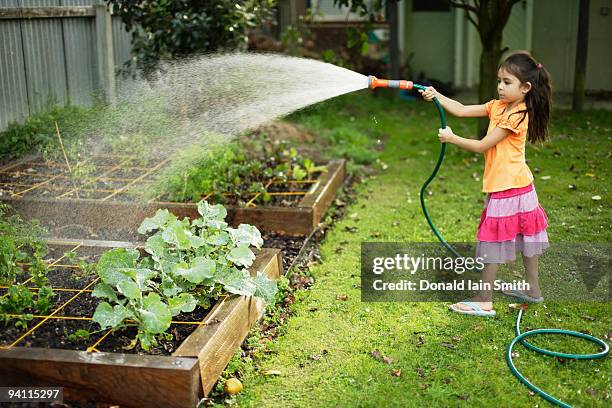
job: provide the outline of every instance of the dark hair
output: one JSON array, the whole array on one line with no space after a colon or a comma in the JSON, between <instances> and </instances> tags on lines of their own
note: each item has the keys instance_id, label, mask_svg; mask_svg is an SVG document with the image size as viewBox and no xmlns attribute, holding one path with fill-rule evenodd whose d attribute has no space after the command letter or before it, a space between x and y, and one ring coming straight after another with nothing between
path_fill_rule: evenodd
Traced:
<instances>
[{"instance_id":1,"label":"dark hair","mask_svg":"<svg viewBox=\"0 0 612 408\"><path fill-rule=\"evenodd\" d=\"M523 83L529 82L532 85L530 91L525 95L526 111L520 111L515 113L523 113L522 123L528 113L529 117L528 138L529 142L533 143L546 141L549 137L548 128L552 103L552 93L549 73L541 64L537 63L529 53L525 52L517 52L507 57L499 67L502 68L516 77Z\"/></svg>"}]
</instances>

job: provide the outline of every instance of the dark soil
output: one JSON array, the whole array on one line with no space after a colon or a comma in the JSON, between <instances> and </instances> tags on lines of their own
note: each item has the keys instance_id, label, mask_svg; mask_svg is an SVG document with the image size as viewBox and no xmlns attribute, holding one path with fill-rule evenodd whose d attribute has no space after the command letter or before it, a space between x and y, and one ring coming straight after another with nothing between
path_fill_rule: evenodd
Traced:
<instances>
[{"instance_id":1,"label":"dark soil","mask_svg":"<svg viewBox=\"0 0 612 408\"><path fill-rule=\"evenodd\" d=\"M307 236L295 237L288 237L283 235L271 233L264 233L262 236L265 248L277 248L282 250L283 267L286 271L292 265L303 246L306 240Z\"/></svg>"}]
</instances>

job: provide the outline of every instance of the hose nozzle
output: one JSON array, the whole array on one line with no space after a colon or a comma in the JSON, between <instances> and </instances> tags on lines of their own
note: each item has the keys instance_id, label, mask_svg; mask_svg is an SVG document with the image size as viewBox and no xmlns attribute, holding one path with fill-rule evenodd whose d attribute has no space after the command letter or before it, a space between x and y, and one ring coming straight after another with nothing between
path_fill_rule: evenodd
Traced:
<instances>
[{"instance_id":1,"label":"hose nozzle","mask_svg":"<svg viewBox=\"0 0 612 408\"><path fill-rule=\"evenodd\" d=\"M372 89L379 88L397 88L407 90L412 90L414 85L412 81L402 80L396 80L378 79L375 77L370 75L368 78L368 88Z\"/></svg>"}]
</instances>

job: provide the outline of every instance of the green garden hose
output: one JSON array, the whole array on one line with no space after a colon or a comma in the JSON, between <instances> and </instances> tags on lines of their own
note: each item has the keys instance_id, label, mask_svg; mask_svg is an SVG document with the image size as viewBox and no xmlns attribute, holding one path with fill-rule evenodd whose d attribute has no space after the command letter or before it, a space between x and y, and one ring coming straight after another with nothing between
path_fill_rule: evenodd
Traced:
<instances>
[{"instance_id":1,"label":"green garden hose","mask_svg":"<svg viewBox=\"0 0 612 408\"><path fill-rule=\"evenodd\" d=\"M508 346L506 353L506 361L511 371L517 378L521 382L534 392L550 402L564 408L571 408L570 405L553 397L531 383L517 370L512 360L512 350L516 343L520 343L527 348L538 353L554 357L582 360L590 360L599 359L607 356L609 352L609 345L599 338L579 332L559 329L537 329L521 333L520 326L523 310L528 305L524 305L519 309L515 329L516 335ZM556 352L534 346L526 341L527 337L545 334L556 334L582 338L598 345L604 349L600 352L592 354L576 354ZM428 223L433 232L442 244L456 257L462 257L451 245L447 243L436 228L431 219L425 204L425 193L428 186L437 174L444 158L447 143L442 143L438 159L433 171L420 190L420 197L421 207ZM397 81L379 80L374 77L369 77L369 88L384 87L406 89L415 89L426 90L425 86L415 84L410 81ZM439 113L442 128L446 128L446 120L444 112L437 98L432 98Z\"/></svg>"},{"instance_id":2,"label":"green garden hose","mask_svg":"<svg viewBox=\"0 0 612 408\"><path fill-rule=\"evenodd\" d=\"M521 333L520 326L523 310L521 307L517 317L515 329L516 336L510 343L506 352L506 361L512 372L518 379L530 389L548 401L561 407L568 408L572 406L553 397L531 383L517 370L512 360L512 351L515 344L519 342L527 348L538 353L554 357L582 360L590 360L599 359L607 356L609 352L609 345L599 338L579 332L559 329L537 329ZM574 354L557 352L537 347L529 343L525 339L526 337L539 335L541 334L558 334L571 336L585 339L602 347L602 351L592 354Z\"/></svg>"}]
</instances>

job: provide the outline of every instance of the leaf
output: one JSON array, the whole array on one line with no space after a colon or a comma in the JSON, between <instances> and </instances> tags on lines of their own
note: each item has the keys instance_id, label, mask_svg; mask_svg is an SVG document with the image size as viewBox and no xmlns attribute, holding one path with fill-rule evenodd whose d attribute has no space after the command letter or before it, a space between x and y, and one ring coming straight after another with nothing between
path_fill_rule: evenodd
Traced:
<instances>
[{"instance_id":1,"label":"leaf","mask_svg":"<svg viewBox=\"0 0 612 408\"><path fill-rule=\"evenodd\" d=\"M238 266L251 266L255 258L254 254L247 245L241 245L232 249L227 256L227 259L233 263Z\"/></svg>"},{"instance_id":2,"label":"leaf","mask_svg":"<svg viewBox=\"0 0 612 408\"><path fill-rule=\"evenodd\" d=\"M143 305L144 309L139 309L142 321L142 327L146 333L161 333L166 331L170 327L171 321L171 314L167 305L162 302L160 296L155 293L149 293L143 300Z\"/></svg>"},{"instance_id":3,"label":"leaf","mask_svg":"<svg viewBox=\"0 0 612 408\"><path fill-rule=\"evenodd\" d=\"M174 245L179 249L184 250L191 248L191 242L189 238L191 236L191 232L187 230L181 221L175 220L166 227L162 234L162 237L165 242Z\"/></svg>"},{"instance_id":4,"label":"leaf","mask_svg":"<svg viewBox=\"0 0 612 408\"><path fill-rule=\"evenodd\" d=\"M174 273L182 277L188 281L192 283L198 284L203 282L204 280L212 278L215 272L216 266L214 261L210 259L203 257L196 257L193 261L189 268L177 267L174 271Z\"/></svg>"},{"instance_id":5,"label":"leaf","mask_svg":"<svg viewBox=\"0 0 612 408\"><path fill-rule=\"evenodd\" d=\"M271 370L266 370L261 373L266 376L282 375L282 372L279 370L269 369Z\"/></svg>"},{"instance_id":6,"label":"leaf","mask_svg":"<svg viewBox=\"0 0 612 408\"><path fill-rule=\"evenodd\" d=\"M159 209L154 216L150 218L146 218L141 224L138 229L138 233L145 234L154 230L161 229L170 219L170 221L177 218L166 209Z\"/></svg>"},{"instance_id":7,"label":"leaf","mask_svg":"<svg viewBox=\"0 0 612 408\"><path fill-rule=\"evenodd\" d=\"M97 284L92 292L93 297L105 298L111 300L109 301L117 302L118 300L116 293L112 286L108 284L104 283Z\"/></svg>"},{"instance_id":8,"label":"leaf","mask_svg":"<svg viewBox=\"0 0 612 408\"><path fill-rule=\"evenodd\" d=\"M154 334L145 332L140 332L134 340L133 345L131 343L129 347L125 349L133 349L135 346L137 341L140 341L141 346L144 350L148 350L153 346L157 345L157 341Z\"/></svg>"},{"instance_id":9,"label":"leaf","mask_svg":"<svg viewBox=\"0 0 612 408\"><path fill-rule=\"evenodd\" d=\"M158 233L148 238L145 244L145 251L152 255L153 259L158 260L164 257L166 246L165 242L161 235Z\"/></svg>"},{"instance_id":10,"label":"leaf","mask_svg":"<svg viewBox=\"0 0 612 408\"><path fill-rule=\"evenodd\" d=\"M236 268L226 268L228 267L219 270L215 277L217 281L222 284L227 292L240 295L251 296L255 293L256 289L255 284L249 275L248 277L245 272Z\"/></svg>"},{"instance_id":11,"label":"leaf","mask_svg":"<svg viewBox=\"0 0 612 408\"><path fill-rule=\"evenodd\" d=\"M254 296L258 297L262 299L268 304L273 304L275 299L276 294L278 290L276 281L268 278L265 274L261 272L257 272L256 276L253 280L256 288Z\"/></svg>"},{"instance_id":12,"label":"leaf","mask_svg":"<svg viewBox=\"0 0 612 408\"><path fill-rule=\"evenodd\" d=\"M146 291L150 290L149 285L148 287L147 282L156 277L158 273L156 271L145 268L138 268L133 270L135 274L134 274L133 278L141 291Z\"/></svg>"},{"instance_id":13,"label":"leaf","mask_svg":"<svg viewBox=\"0 0 612 408\"><path fill-rule=\"evenodd\" d=\"M97 272L104 283L115 286L121 281L125 279L125 275L122 273L122 269L135 267L137 261L139 257L139 252L134 249L115 248L103 254L97 265Z\"/></svg>"},{"instance_id":14,"label":"leaf","mask_svg":"<svg viewBox=\"0 0 612 408\"><path fill-rule=\"evenodd\" d=\"M182 312L188 313L193 311L197 305L197 301L193 295L187 293L183 293L179 295L168 299L168 306L172 315L175 316Z\"/></svg>"},{"instance_id":15,"label":"leaf","mask_svg":"<svg viewBox=\"0 0 612 408\"><path fill-rule=\"evenodd\" d=\"M228 225L227 222L222 221L218 220L208 220L206 223L207 226L211 228L222 230L226 229Z\"/></svg>"},{"instance_id":16,"label":"leaf","mask_svg":"<svg viewBox=\"0 0 612 408\"><path fill-rule=\"evenodd\" d=\"M193 248L198 248L202 246L206 243L205 239L198 236L189 235L188 238Z\"/></svg>"},{"instance_id":17,"label":"leaf","mask_svg":"<svg viewBox=\"0 0 612 408\"><path fill-rule=\"evenodd\" d=\"M382 353L377 349L376 349L371 352L372 358L373 356L376 360L386 363L384 364L389 364L393 363L394 360L392 358L382 355Z\"/></svg>"},{"instance_id":18,"label":"leaf","mask_svg":"<svg viewBox=\"0 0 612 408\"><path fill-rule=\"evenodd\" d=\"M160 286L160 290L161 289L164 296L170 297L182 292L182 288L175 283L173 279L169 276L168 275L164 275L164 277Z\"/></svg>"},{"instance_id":19,"label":"leaf","mask_svg":"<svg viewBox=\"0 0 612 408\"><path fill-rule=\"evenodd\" d=\"M206 201L202 200L197 204L197 208L199 213L206 222L214 220L215 221L223 221L227 215L227 211L221 204L211 205Z\"/></svg>"},{"instance_id":20,"label":"leaf","mask_svg":"<svg viewBox=\"0 0 612 408\"><path fill-rule=\"evenodd\" d=\"M93 321L97 322L102 328L113 327L113 328L118 326L127 318L131 317L131 313L122 305L115 305L114 308L107 302L101 302L97 307L94 313L93 317Z\"/></svg>"},{"instance_id":21,"label":"leaf","mask_svg":"<svg viewBox=\"0 0 612 408\"><path fill-rule=\"evenodd\" d=\"M130 299L142 299L142 294L137 284L133 281L129 279L125 279L127 280L122 281L117 284L117 289L126 297Z\"/></svg>"},{"instance_id":22,"label":"leaf","mask_svg":"<svg viewBox=\"0 0 612 408\"><path fill-rule=\"evenodd\" d=\"M293 172L292 170L293 177L295 180L300 181L304 179L307 175L307 172L298 165L297 164L293 166Z\"/></svg>"},{"instance_id":23,"label":"leaf","mask_svg":"<svg viewBox=\"0 0 612 408\"><path fill-rule=\"evenodd\" d=\"M207 237L206 242L208 244L218 246L226 245L229 241L230 237L228 233L224 231L221 231L221 232L213 234Z\"/></svg>"},{"instance_id":24,"label":"leaf","mask_svg":"<svg viewBox=\"0 0 612 408\"><path fill-rule=\"evenodd\" d=\"M259 249L263 244L263 240L260 232L255 226L247 224L240 224L238 229L230 228L227 229L233 241L236 246L245 245L247 246L252 245Z\"/></svg>"}]
</instances>

